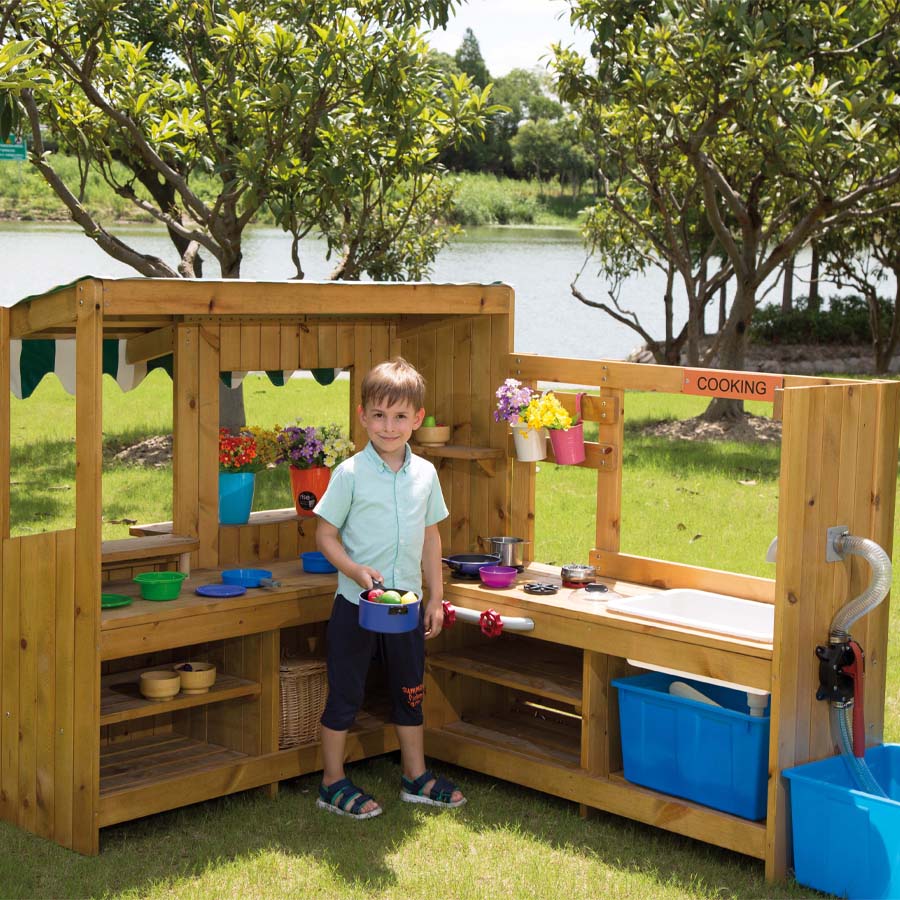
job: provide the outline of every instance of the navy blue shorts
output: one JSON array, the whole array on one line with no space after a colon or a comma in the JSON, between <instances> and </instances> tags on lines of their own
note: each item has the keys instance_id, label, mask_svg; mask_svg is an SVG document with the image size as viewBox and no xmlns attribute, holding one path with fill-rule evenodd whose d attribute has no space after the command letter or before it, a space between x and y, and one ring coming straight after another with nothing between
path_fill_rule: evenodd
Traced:
<instances>
[{"instance_id":1,"label":"navy blue shorts","mask_svg":"<svg viewBox=\"0 0 900 900\"><path fill-rule=\"evenodd\" d=\"M424 694L424 616L420 615L419 627L409 632L390 634L377 633L363 628L358 624L359 608L338 593L335 598L327 630L327 654L328 696L320 724L335 731L345 731L351 727L363 702L368 671L373 657L378 653L385 664L391 701L391 722L402 726L417 726L423 724L422 705Z\"/></svg>"}]
</instances>

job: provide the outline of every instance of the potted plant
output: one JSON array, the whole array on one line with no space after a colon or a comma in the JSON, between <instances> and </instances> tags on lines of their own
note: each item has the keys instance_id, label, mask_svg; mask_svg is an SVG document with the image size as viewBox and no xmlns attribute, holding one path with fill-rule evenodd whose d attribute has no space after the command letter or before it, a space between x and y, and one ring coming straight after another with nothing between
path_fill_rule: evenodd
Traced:
<instances>
[{"instance_id":1,"label":"potted plant","mask_svg":"<svg viewBox=\"0 0 900 900\"><path fill-rule=\"evenodd\" d=\"M304 426L299 424L280 429L276 438L278 450L277 462L289 465L292 490L298 515L308 517L313 516L313 508L324 493L330 479L330 470L350 456L356 448L340 425Z\"/></svg>"},{"instance_id":2,"label":"potted plant","mask_svg":"<svg viewBox=\"0 0 900 900\"><path fill-rule=\"evenodd\" d=\"M219 523L228 525L245 524L249 519L255 487L255 473L265 465L259 458L256 436L246 430L234 435L224 428L219 433Z\"/></svg>"},{"instance_id":3,"label":"potted plant","mask_svg":"<svg viewBox=\"0 0 900 900\"><path fill-rule=\"evenodd\" d=\"M536 391L513 378L509 378L496 390L495 395L498 399L497 406L494 412L495 422L506 421L512 429L517 458L521 461L538 461L545 458L547 431L541 426L529 428L524 417L524 412L535 397L539 396Z\"/></svg>"},{"instance_id":4,"label":"potted plant","mask_svg":"<svg viewBox=\"0 0 900 900\"><path fill-rule=\"evenodd\" d=\"M535 394L522 414L525 422L530 429L547 428L557 464L577 464L583 462L585 458L583 423L581 419L581 401L583 394L576 394L576 417L574 421L551 390L539 395Z\"/></svg>"}]
</instances>

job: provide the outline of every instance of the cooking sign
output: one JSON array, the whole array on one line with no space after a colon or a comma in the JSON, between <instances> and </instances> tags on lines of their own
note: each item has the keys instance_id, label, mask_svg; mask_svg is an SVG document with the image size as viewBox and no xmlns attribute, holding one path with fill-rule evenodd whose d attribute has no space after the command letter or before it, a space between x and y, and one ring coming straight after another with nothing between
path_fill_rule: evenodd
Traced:
<instances>
[{"instance_id":1,"label":"cooking sign","mask_svg":"<svg viewBox=\"0 0 900 900\"><path fill-rule=\"evenodd\" d=\"M684 368L682 392L693 395L745 400L756 400L774 402L776 389L784 387L784 380L782 376L736 371L697 369Z\"/></svg>"}]
</instances>

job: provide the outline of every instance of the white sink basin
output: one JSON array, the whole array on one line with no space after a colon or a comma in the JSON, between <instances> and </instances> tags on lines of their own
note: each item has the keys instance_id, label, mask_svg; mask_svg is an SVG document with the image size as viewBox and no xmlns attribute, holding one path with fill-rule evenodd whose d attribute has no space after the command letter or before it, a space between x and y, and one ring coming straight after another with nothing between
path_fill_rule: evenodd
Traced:
<instances>
[{"instance_id":1,"label":"white sink basin","mask_svg":"<svg viewBox=\"0 0 900 900\"><path fill-rule=\"evenodd\" d=\"M656 621L691 627L703 630L765 643L772 643L774 627L774 605L715 593L691 589L674 589L630 597L610 599L605 608L611 612L652 619Z\"/></svg>"}]
</instances>

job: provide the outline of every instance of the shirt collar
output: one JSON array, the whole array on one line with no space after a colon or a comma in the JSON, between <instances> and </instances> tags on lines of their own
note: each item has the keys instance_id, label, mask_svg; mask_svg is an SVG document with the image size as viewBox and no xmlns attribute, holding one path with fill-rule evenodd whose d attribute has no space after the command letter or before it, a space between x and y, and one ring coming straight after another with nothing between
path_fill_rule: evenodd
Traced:
<instances>
[{"instance_id":1,"label":"shirt collar","mask_svg":"<svg viewBox=\"0 0 900 900\"><path fill-rule=\"evenodd\" d=\"M367 442L363 452L368 458L377 471L386 471L393 472L393 471L375 449L371 442ZM407 442L405 449L404 461L399 471L405 471L409 467L411 460L411 450Z\"/></svg>"}]
</instances>

